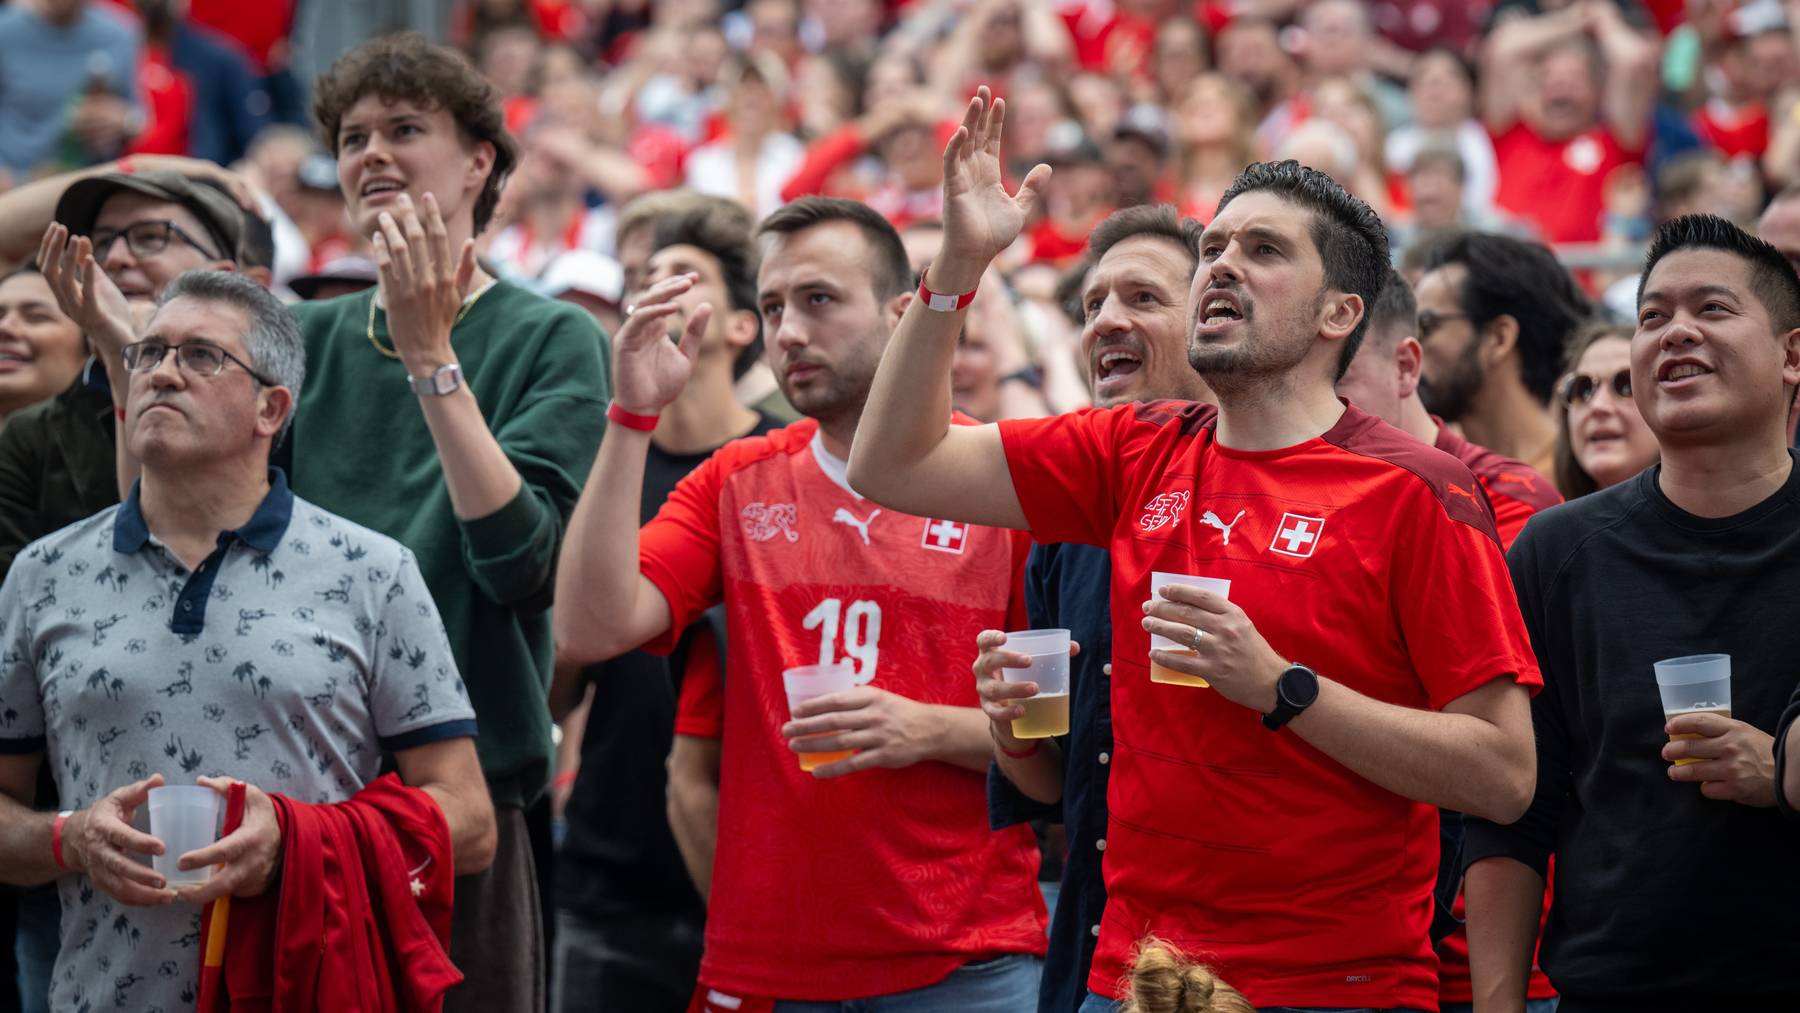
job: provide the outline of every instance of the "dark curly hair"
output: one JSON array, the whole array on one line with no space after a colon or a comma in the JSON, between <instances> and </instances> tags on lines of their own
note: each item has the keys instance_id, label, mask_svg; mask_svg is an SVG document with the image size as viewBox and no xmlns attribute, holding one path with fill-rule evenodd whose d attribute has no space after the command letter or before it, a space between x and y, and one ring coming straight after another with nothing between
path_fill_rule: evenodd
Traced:
<instances>
[{"instance_id":1,"label":"dark curly hair","mask_svg":"<svg viewBox=\"0 0 1800 1013\"><path fill-rule=\"evenodd\" d=\"M1456 298L1471 327L1478 330L1500 316L1510 316L1517 322L1521 382L1540 404L1548 405L1563 367L1566 344L1579 327L1590 319L1590 305L1573 278L1546 246L1503 235L1473 232L1452 236L1433 249L1425 262L1429 272L1454 264L1465 267L1465 274Z\"/></svg>"},{"instance_id":2,"label":"dark curly hair","mask_svg":"<svg viewBox=\"0 0 1800 1013\"><path fill-rule=\"evenodd\" d=\"M450 113L465 144L490 143L494 148L494 163L473 207L473 233L480 234L490 222L506 179L517 163L518 148L505 126L504 115L491 84L455 50L434 45L417 32L403 32L372 38L344 54L315 82L313 108L323 143L335 157L339 148L339 131L342 119L354 104L371 93L387 101L406 101L427 109L444 108Z\"/></svg>"},{"instance_id":3,"label":"dark curly hair","mask_svg":"<svg viewBox=\"0 0 1800 1013\"><path fill-rule=\"evenodd\" d=\"M1352 195L1327 174L1290 160L1253 163L1240 173L1221 198L1215 211L1215 218L1234 199L1244 193L1268 191L1313 212L1309 234L1323 261L1324 282L1327 287L1359 296L1365 310L1341 350L1334 381L1343 377L1366 333L1372 310L1389 274L1390 254L1387 233L1380 219L1366 203Z\"/></svg>"}]
</instances>

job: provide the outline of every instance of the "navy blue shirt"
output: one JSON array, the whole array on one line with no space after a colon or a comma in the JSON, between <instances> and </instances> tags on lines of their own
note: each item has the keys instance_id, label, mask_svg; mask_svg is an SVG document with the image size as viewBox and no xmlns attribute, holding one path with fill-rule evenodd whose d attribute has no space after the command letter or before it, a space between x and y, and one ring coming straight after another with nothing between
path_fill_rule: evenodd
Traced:
<instances>
[{"instance_id":1,"label":"navy blue shirt","mask_svg":"<svg viewBox=\"0 0 1800 1013\"><path fill-rule=\"evenodd\" d=\"M1082 651L1071 661L1071 734L1058 740L1065 762L1061 805L1043 805L1023 795L992 765L988 777L989 820L995 830L1038 818L1064 823L1068 847L1041 980L1039 1013L1075 1013L1088 995L1087 981L1106 898L1100 848L1107 828L1107 789L1113 740L1110 693L1112 622L1109 604L1110 558L1106 550L1084 544L1034 545L1028 560L1025 582L1027 612L1031 628L1068 628Z\"/></svg>"}]
</instances>

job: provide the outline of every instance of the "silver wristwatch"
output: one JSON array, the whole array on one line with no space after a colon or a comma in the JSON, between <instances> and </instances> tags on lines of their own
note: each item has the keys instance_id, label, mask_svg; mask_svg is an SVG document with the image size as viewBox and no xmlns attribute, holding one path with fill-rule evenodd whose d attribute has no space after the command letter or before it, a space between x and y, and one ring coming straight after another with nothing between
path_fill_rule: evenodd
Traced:
<instances>
[{"instance_id":1,"label":"silver wristwatch","mask_svg":"<svg viewBox=\"0 0 1800 1013\"><path fill-rule=\"evenodd\" d=\"M442 396L450 394L461 387L463 383L463 375L459 364L453 363L442 367L432 373L424 376L408 376L408 384L416 395Z\"/></svg>"}]
</instances>

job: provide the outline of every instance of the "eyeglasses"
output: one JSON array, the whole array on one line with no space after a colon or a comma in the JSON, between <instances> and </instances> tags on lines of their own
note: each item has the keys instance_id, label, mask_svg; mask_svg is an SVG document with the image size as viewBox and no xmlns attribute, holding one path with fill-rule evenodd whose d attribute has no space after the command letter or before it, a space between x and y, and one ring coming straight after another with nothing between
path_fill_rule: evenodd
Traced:
<instances>
[{"instance_id":1,"label":"eyeglasses","mask_svg":"<svg viewBox=\"0 0 1800 1013\"><path fill-rule=\"evenodd\" d=\"M1603 385L1607 384L1607 379L1574 372L1566 378L1561 387L1561 396L1565 406L1586 405L1590 403ZM1629 369L1621 369L1610 378L1610 387L1616 397L1622 400L1630 400L1632 396L1631 374Z\"/></svg>"},{"instance_id":2,"label":"eyeglasses","mask_svg":"<svg viewBox=\"0 0 1800 1013\"><path fill-rule=\"evenodd\" d=\"M1417 315L1417 337L1422 342L1428 340L1433 333L1445 323L1454 320L1471 320L1469 314L1457 313L1438 314L1432 311L1423 311Z\"/></svg>"},{"instance_id":3,"label":"eyeglasses","mask_svg":"<svg viewBox=\"0 0 1800 1013\"><path fill-rule=\"evenodd\" d=\"M153 339L130 343L121 350L124 363L129 372L149 372L157 369L170 351L174 351L178 367L191 375L209 378L221 375L227 360L236 364L260 384L271 387L281 386L260 374L248 364L217 345L203 340L192 340L176 345Z\"/></svg>"},{"instance_id":4,"label":"eyeglasses","mask_svg":"<svg viewBox=\"0 0 1800 1013\"><path fill-rule=\"evenodd\" d=\"M223 259L170 220L154 220L135 223L122 230L96 230L90 237L96 261L103 261L116 240L123 237L131 254L139 259L162 253L175 236L212 259Z\"/></svg>"}]
</instances>

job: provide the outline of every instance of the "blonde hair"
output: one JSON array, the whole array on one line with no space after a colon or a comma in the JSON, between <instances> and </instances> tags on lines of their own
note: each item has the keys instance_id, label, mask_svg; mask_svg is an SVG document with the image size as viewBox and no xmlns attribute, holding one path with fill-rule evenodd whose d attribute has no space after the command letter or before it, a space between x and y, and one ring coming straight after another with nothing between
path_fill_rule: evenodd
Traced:
<instances>
[{"instance_id":1,"label":"blonde hair","mask_svg":"<svg viewBox=\"0 0 1800 1013\"><path fill-rule=\"evenodd\" d=\"M1237 989L1216 977L1210 968L1187 959L1171 945L1150 936L1138 944L1131 972L1126 981L1126 995L1119 1013L1256 1013L1256 1009Z\"/></svg>"}]
</instances>

